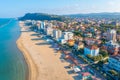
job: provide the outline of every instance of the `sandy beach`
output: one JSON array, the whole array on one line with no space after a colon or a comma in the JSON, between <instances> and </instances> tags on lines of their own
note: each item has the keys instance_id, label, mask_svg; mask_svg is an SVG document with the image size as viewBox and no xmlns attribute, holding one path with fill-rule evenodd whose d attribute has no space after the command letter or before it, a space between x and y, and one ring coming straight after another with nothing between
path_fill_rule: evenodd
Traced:
<instances>
[{"instance_id":1,"label":"sandy beach","mask_svg":"<svg viewBox=\"0 0 120 80\"><path fill-rule=\"evenodd\" d=\"M60 60L61 54L59 53L56 54L58 55L55 55L56 53L54 49L50 47L52 46L48 44L47 43L45 40L41 39L35 35L38 33L32 32L22 32L20 37L17 42L18 48L22 51L26 61L28 65L29 71L29 80L73 80L73 77L69 74L68 73L66 68L65 70L65 66L67 66L70 64L66 62L62 63ZM24 27L22 26L24 25L20 24L21 27Z\"/></svg>"}]
</instances>

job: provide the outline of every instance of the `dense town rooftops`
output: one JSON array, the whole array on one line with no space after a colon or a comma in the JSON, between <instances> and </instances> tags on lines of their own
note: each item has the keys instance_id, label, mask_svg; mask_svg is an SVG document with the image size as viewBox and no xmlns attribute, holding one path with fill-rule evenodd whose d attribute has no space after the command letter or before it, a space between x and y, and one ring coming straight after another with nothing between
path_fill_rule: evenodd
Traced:
<instances>
[{"instance_id":1,"label":"dense town rooftops","mask_svg":"<svg viewBox=\"0 0 120 80\"><path fill-rule=\"evenodd\" d=\"M110 56L110 57L115 59L119 61L120 61L120 55L115 55L117 56Z\"/></svg>"}]
</instances>

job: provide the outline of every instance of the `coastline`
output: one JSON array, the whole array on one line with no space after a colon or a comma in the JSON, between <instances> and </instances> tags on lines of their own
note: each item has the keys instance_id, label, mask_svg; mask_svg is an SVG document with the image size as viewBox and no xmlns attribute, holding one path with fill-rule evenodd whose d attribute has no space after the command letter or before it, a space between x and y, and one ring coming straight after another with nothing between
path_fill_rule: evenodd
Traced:
<instances>
[{"instance_id":1,"label":"coastline","mask_svg":"<svg viewBox=\"0 0 120 80\"><path fill-rule=\"evenodd\" d=\"M16 43L17 43L17 46L22 53L24 57L28 67L28 75L27 80L38 80L36 79L37 77L37 69L30 55L29 56L29 52L27 51L22 43L22 41L21 36L20 36ZM22 33L21 32L21 34L22 34Z\"/></svg>"},{"instance_id":2,"label":"coastline","mask_svg":"<svg viewBox=\"0 0 120 80\"><path fill-rule=\"evenodd\" d=\"M29 32L21 32L21 34L19 38L16 43L17 43L17 45L20 50L23 54L27 64L28 64L28 68L29 72L28 76L28 80L74 80L73 77L73 75L70 75L68 70L66 69L64 68L70 64L67 62L62 63L60 60L61 55L60 53L56 53L53 48L49 48L52 46L48 44L46 44L46 41L41 39L38 40L39 36L36 36L37 33L31 31ZM22 23L21 25L19 22L19 24L21 28L21 30L25 28L24 24ZM36 38L37 40L35 40ZM58 55L55 55L56 54Z\"/></svg>"},{"instance_id":3,"label":"coastline","mask_svg":"<svg viewBox=\"0 0 120 80\"><path fill-rule=\"evenodd\" d=\"M31 55L30 55L28 50L27 50L23 44L22 39L23 34L24 35L22 31L20 35L20 36L16 42L18 48L22 53L26 62L26 63L28 67L28 73L27 80L37 80L37 72L38 74L37 69L37 68L32 58L31 59ZM24 25L19 23L20 28L20 32L24 26L22 26Z\"/></svg>"}]
</instances>

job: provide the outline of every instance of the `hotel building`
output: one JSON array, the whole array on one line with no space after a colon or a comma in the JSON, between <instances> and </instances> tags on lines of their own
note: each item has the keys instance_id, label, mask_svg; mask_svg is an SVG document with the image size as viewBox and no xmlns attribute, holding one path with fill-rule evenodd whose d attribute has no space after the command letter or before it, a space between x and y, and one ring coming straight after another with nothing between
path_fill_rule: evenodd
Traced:
<instances>
[{"instance_id":1,"label":"hotel building","mask_svg":"<svg viewBox=\"0 0 120 80\"><path fill-rule=\"evenodd\" d=\"M62 31L60 30L53 30L53 36L56 40L60 39L62 35Z\"/></svg>"}]
</instances>

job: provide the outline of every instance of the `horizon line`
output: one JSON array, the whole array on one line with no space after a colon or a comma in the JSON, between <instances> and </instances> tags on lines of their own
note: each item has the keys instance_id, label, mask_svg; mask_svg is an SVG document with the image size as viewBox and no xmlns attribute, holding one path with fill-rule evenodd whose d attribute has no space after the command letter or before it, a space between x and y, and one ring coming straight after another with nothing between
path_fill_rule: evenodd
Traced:
<instances>
[{"instance_id":1,"label":"horizon line","mask_svg":"<svg viewBox=\"0 0 120 80\"><path fill-rule=\"evenodd\" d=\"M51 15L56 15L61 16L66 15L70 15L83 14L83 15L86 14L94 14L107 13L120 13L120 12L92 12L80 13L74 13L62 14L58 14L56 13L57 14L53 13L40 12L27 12L29 13L25 13L23 16L26 15L27 14L31 14L38 13ZM22 16L19 16L15 17L0 17L1 18L17 18L22 17Z\"/></svg>"}]
</instances>

